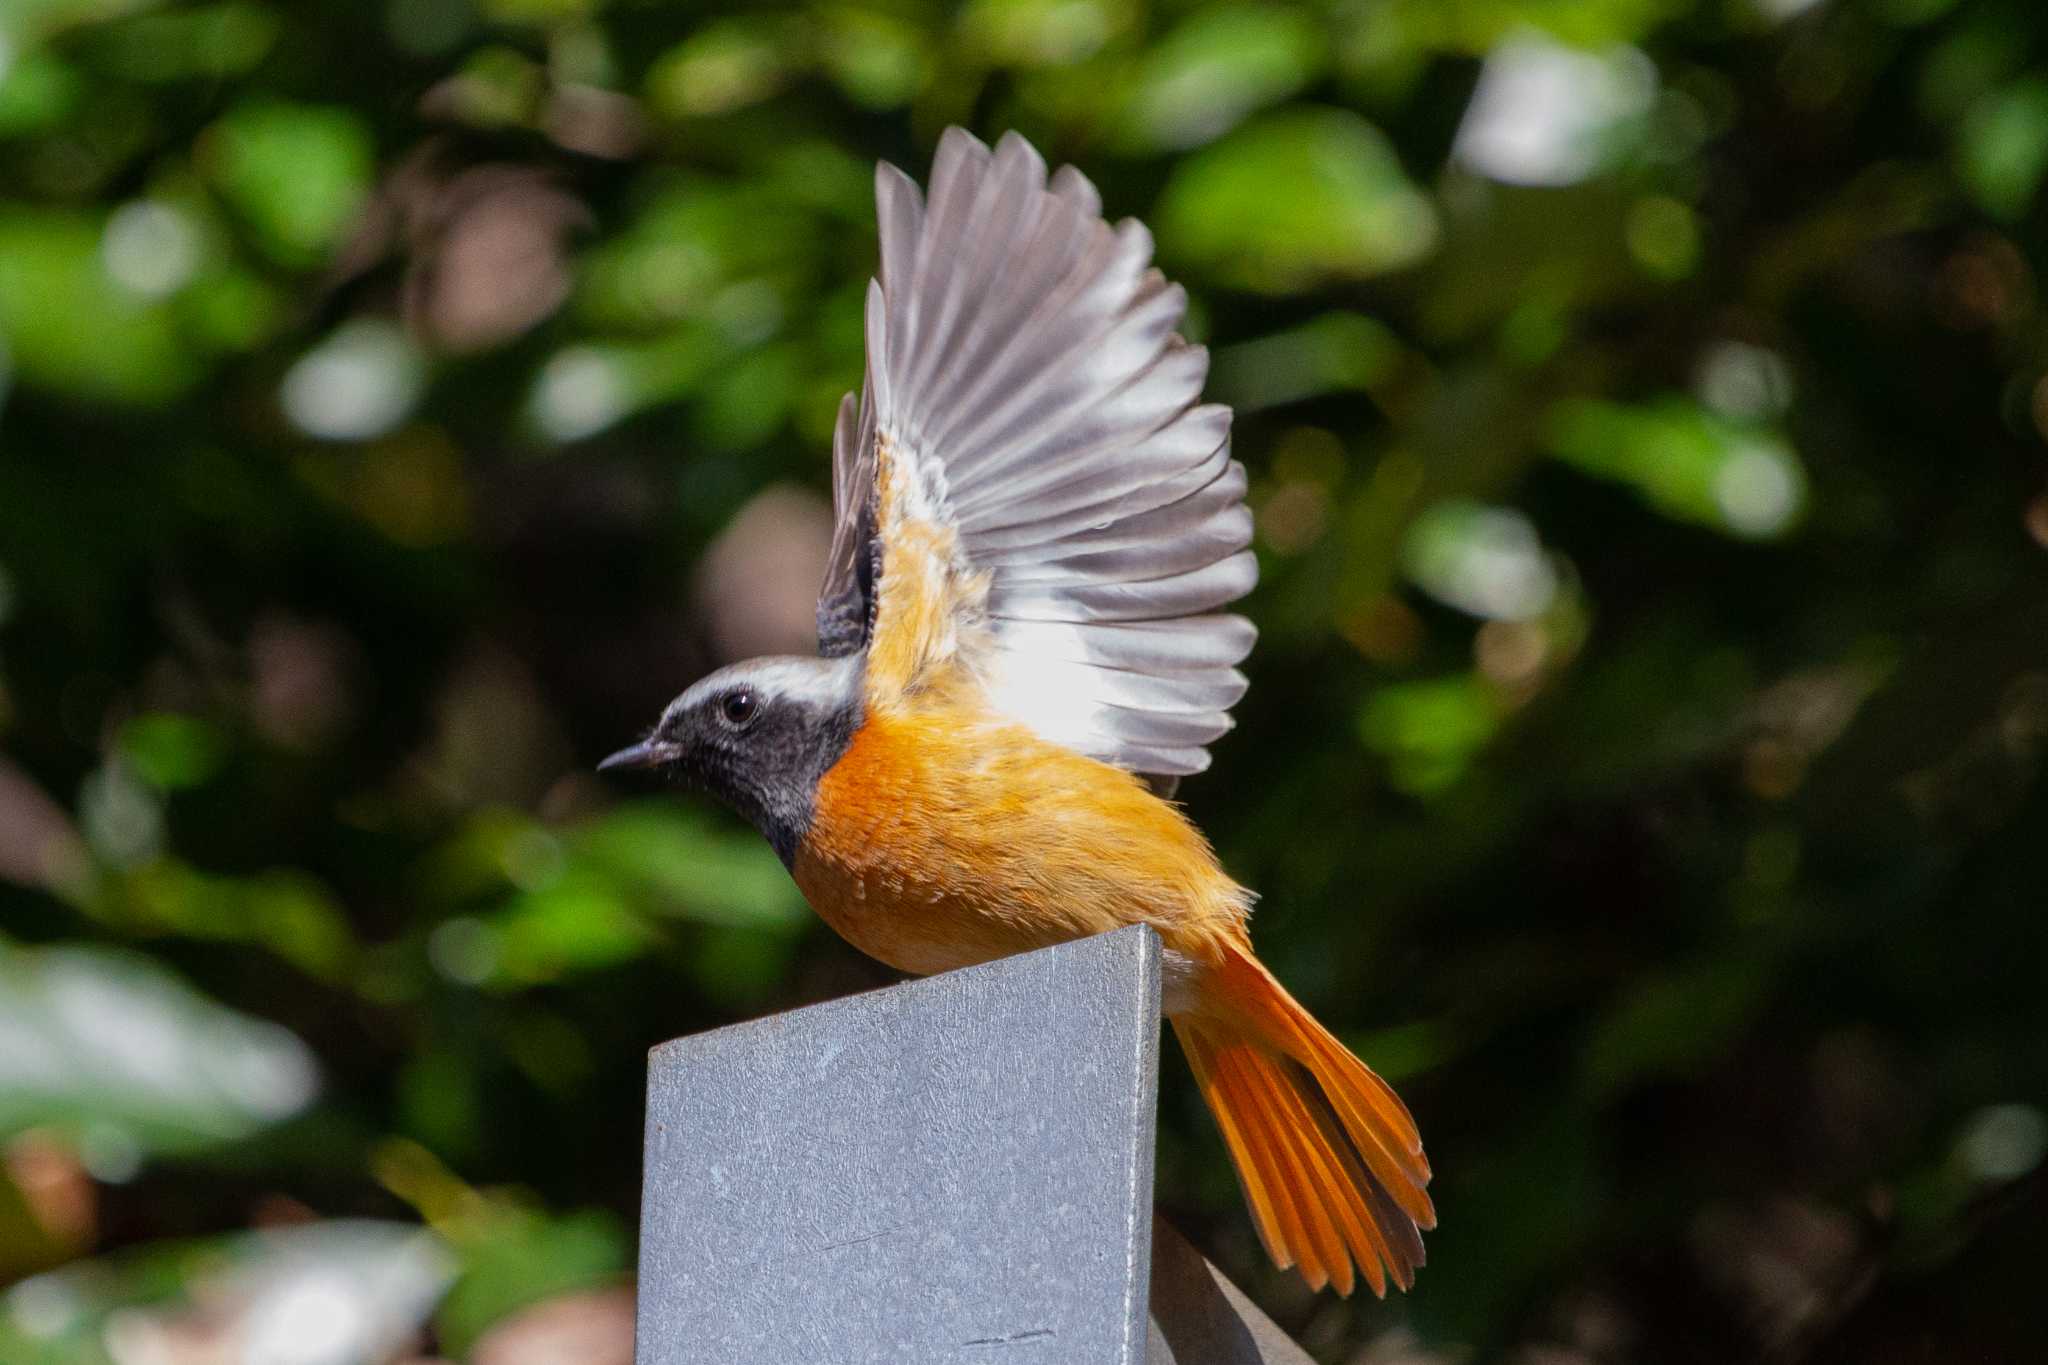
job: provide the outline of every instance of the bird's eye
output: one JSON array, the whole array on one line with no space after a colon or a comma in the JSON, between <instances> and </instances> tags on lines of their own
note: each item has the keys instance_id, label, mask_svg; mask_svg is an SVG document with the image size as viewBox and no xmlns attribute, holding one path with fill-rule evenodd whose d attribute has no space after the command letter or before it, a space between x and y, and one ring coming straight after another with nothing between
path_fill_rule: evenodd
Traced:
<instances>
[{"instance_id":1,"label":"bird's eye","mask_svg":"<svg viewBox=\"0 0 2048 1365\"><path fill-rule=\"evenodd\" d=\"M720 712L726 723L735 728L744 728L753 722L759 710L758 700L752 689L743 687L724 694L719 701Z\"/></svg>"}]
</instances>

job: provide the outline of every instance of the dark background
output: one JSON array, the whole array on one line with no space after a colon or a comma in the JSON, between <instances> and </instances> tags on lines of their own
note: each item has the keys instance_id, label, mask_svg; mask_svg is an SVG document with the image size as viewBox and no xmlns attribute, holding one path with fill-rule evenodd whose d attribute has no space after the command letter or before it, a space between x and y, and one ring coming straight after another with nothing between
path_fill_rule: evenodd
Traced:
<instances>
[{"instance_id":1,"label":"dark background","mask_svg":"<svg viewBox=\"0 0 2048 1365\"><path fill-rule=\"evenodd\" d=\"M644 1049L665 1038L889 981L810 918L764 844L721 812L591 774L699 672L738 655L808 647L835 401L859 376L859 297L874 260L871 165L886 156L923 177L943 126L1020 130L1152 227L1231 404L1261 526L1252 692L1185 802L1260 903L1261 953L1409 1099L1429 1139L1442 1222L1413 1295L1339 1302L1263 1265L1216 1136L1176 1060L1163 1095L1159 1199L1205 1248L1326 1361L2013 1361L2042 1359L2048 1012L2040 765L2048 735L2048 341L2039 304L2048 144L2048 10L2031 0L1367 0L1125 7L1103 0L699 6L643 0L395 0L378 3L13 0L0 14L0 1271L0 1355L24 1362L262 1359L266 1331L339 1363L432 1355L493 1365L625 1360Z\"/></svg>"}]
</instances>

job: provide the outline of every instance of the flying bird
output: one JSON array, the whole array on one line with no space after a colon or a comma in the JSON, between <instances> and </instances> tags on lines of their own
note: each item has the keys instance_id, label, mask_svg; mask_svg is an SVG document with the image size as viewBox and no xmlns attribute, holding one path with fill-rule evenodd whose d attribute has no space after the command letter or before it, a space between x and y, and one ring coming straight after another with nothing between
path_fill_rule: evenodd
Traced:
<instances>
[{"instance_id":1,"label":"flying bird","mask_svg":"<svg viewBox=\"0 0 2048 1365\"><path fill-rule=\"evenodd\" d=\"M1186 294L1151 265L1151 236L1139 222L1106 223L1095 187L1071 166L1051 175L1030 143L1012 132L993 151L957 127L940 139L927 198L891 164L877 170L880 268L866 295L864 386L841 405L834 445L836 531L818 609L819 657L763 658L722 668L681 693L646 738L602 765L653 769L724 798L767 837L818 914L857 949L910 974L954 969L1135 923L1151 924L1164 942L1162 1004L1220 1127L1268 1254L1318 1288L1411 1286L1434 1215L1419 1130L1396 1093L1296 1002L1254 955L1247 928L1253 894L1226 875L1203 835L1169 798L1179 778L1202 771L1248 683L1238 668L1256 634L1245 617L1220 611L1256 583L1244 468L1230 457L1230 410L1200 401L1208 353L1178 336Z\"/></svg>"}]
</instances>

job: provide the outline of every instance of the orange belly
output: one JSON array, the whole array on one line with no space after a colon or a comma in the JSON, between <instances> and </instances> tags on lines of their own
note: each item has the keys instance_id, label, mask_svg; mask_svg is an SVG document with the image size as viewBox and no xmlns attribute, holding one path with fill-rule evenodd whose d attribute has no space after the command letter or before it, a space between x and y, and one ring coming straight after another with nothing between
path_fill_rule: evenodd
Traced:
<instances>
[{"instance_id":1,"label":"orange belly","mask_svg":"<svg viewBox=\"0 0 2048 1365\"><path fill-rule=\"evenodd\" d=\"M818 787L813 824L793 860L794 879L822 918L858 949L900 970L921 974L949 970L1143 921L1156 927L1170 949L1209 961L1228 943L1243 943L1249 894L1225 876L1202 834L1130 774L1039 739L1021 726L955 703L873 713Z\"/></svg>"}]
</instances>

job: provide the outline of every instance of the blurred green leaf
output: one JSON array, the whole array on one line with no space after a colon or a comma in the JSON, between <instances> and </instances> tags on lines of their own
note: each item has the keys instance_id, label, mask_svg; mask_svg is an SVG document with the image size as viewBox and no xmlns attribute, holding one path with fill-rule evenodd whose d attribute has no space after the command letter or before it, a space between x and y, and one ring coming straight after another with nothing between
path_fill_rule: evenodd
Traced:
<instances>
[{"instance_id":1,"label":"blurred green leaf","mask_svg":"<svg viewBox=\"0 0 2048 1365\"><path fill-rule=\"evenodd\" d=\"M430 1232L387 1222L336 1221L234 1236L146 1246L100 1260L80 1262L19 1282L0 1298L0 1356L14 1365L130 1365L162 1341L193 1343L211 1359L215 1347L249 1361L304 1358L309 1339L326 1360L370 1361L388 1358L423 1326L452 1277L452 1257Z\"/></svg>"},{"instance_id":2,"label":"blurred green leaf","mask_svg":"<svg viewBox=\"0 0 2048 1365\"><path fill-rule=\"evenodd\" d=\"M652 931L619 882L574 865L545 886L519 895L501 914L487 921L497 937L497 975L508 984L523 985L554 980L569 974L611 966L639 955L654 941Z\"/></svg>"},{"instance_id":3,"label":"blurred green leaf","mask_svg":"<svg viewBox=\"0 0 2048 1365\"><path fill-rule=\"evenodd\" d=\"M1345 1043L1378 1074L1391 1083L1400 1083L1442 1065L1457 1053L1456 1043L1439 1027L1425 1022L1348 1036Z\"/></svg>"},{"instance_id":4,"label":"blurred green leaf","mask_svg":"<svg viewBox=\"0 0 2048 1365\"><path fill-rule=\"evenodd\" d=\"M1182 163L1170 180L1156 210L1155 223L1163 254L1227 286L1273 293L1297 292L1333 279L1360 278L1411 265L1427 254L1437 238L1436 216L1429 200L1408 181L1384 136L1359 116L1335 109L1300 109L1272 115L1249 125Z\"/></svg>"},{"instance_id":5,"label":"blurred green leaf","mask_svg":"<svg viewBox=\"0 0 2048 1365\"><path fill-rule=\"evenodd\" d=\"M284 1029L225 1008L200 995L165 969L138 955L82 947L24 948L0 948L0 1134L46 1127L107 1154L105 1159L124 1171L143 1153L192 1151L229 1142L295 1113L311 1101L318 1083L317 1065L306 1047Z\"/></svg>"},{"instance_id":6,"label":"blurred green leaf","mask_svg":"<svg viewBox=\"0 0 2048 1365\"><path fill-rule=\"evenodd\" d=\"M1735 1043L1761 1006L1772 975L1769 959L1741 952L1704 960L1635 982L1597 1024L1587 1042L1581 1065L1585 1082L1597 1097L1613 1094L1642 1079L1682 1076Z\"/></svg>"},{"instance_id":7,"label":"blurred green leaf","mask_svg":"<svg viewBox=\"0 0 2048 1365\"><path fill-rule=\"evenodd\" d=\"M1420 46L1478 54L1523 30L1537 30L1578 46L1597 47L1640 40L1662 23L1693 8L1692 0L1578 0L1574 3L1560 3L1556 0L1464 0L1452 5L1433 0L1392 0L1390 21L1406 41Z\"/></svg>"},{"instance_id":8,"label":"blurred green leaf","mask_svg":"<svg viewBox=\"0 0 2048 1365\"><path fill-rule=\"evenodd\" d=\"M461 1241L462 1272L437 1315L436 1326L447 1346L458 1353L466 1350L495 1322L524 1307L554 1295L616 1281L626 1271L631 1241L615 1216L592 1210L554 1218L539 1213L507 1210L495 1214Z\"/></svg>"},{"instance_id":9,"label":"blurred green leaf","mask_svg":"<svg viewBox=\"0 0 2048 1365\"><path fill-rule=\"evenodd\" d=\"M73 67L45 53L34 53L15 60L11 66L0 65L0 137L15 136L47 128L73 115L87 86Z\"/></svg>"},{"instance_id":10,"label":"blurred green leaf","mask_svg":"<svg viewBox=\"0 0 2048 1365\"><path fill-rule=\"evenodd\" d=\"M432 1145L452 1158L471 1155L491 1119L485 1079L477 1073L477 1058L472 1050L445 1045L422 1048L406 1059L396 1079L399 1130Z\"/></svg>"},{"instance_id":11,"label":"blurred green leaf","mask_svg":"<svg viewBox=\"0 0 2048 1365\"><path fill-rule=\"evenodd\" d=\"M755 926L715 925L707 927L696 940L686 966L693 986L707 1000L735 1013L757 1009L772 998L795 958L799 937L786 927L763 928Z\"/></svg>"},{"instance_id":12,"label":"blurred green leaf","mask_svg":"<svg viewBox=\"0 0 2048 1365\"><path fill-rule=\"evenodd\" d=\"M601 9L607 0L479 0L479 8L490 18L508 23L548 25L576 19Z\"/></svg>"},{"instance_id":13,"label":"blurred green leaf","mask_svg":"<svg viewBox=\"0 0 2048 1365\"><path fill-rule=\"evenodd\" d=\"M224 739L212 725L197 717L167 712L158 712L137 717L124 728L121 745L127 757L144 779L163 790L177 790L200 785L217 771L224 758Z\"/></svg>"},{"instance_id":14,"label":"blurred green leaf","mask_svg":"<svg viewBox=\"0 0 2048 1365\"><path fill-rule=\"evenodd\" d=\"M560 443L591 437L648 406L685 397L695 392L730 349L709 325L684 324L658 340L637 344L583 344L566 348L552 357L537 377L529 397L526 420L541 436Z\"/></svg>"},{"instance_id":15,"label":"blurred green leaf","mask_svg":"<svg viewBox=\"0 0 2048 1365\"><path fill-rule=\"evenodd\" d=\"M752 832L715 826L702 814L666 804L645 803L623 806L592 822L572 840L573 857L597 872L652 896L654 908L664 913L712 924L746 928L795 928L810 918L799 893L769 846Z\"/></svg>"},{"instance_id":16,"label":"blurred green leaf","mask_svg":"<svg viewBox=\"0 0 2048 1365\"><path fill-rule=\"evenodd\" d=\"M528 55L507 45L490 45L467 56L451 93L453 108L458 111L465 122L483 128L515 128L530 125L538 115L547 90L547 72Z\"/></svg>"},{"instance_id":17,"label":"blurred green leaf","mask_svg":"<svg viewBox=\"0 0 2048 1365\"><path fill-rule=\"evenodd\" d=\"M778 193L759 187L690 182L666 188L647 203L631 225L588 258L579 298L589 322L608 329L641 330L668 325L679 319L719 320L721 305L731 305L735 286L759 298L758 285L765 285L772 301L793 288L820 245L819 227Z\"/></svg>"},{"instance_id":18,"label":"blurred green leaf","mask_svg":"<svg viewBox=\"0 0 2048 1365\"><path fill-rule=\"evenodd\" d=\"M1226 5L1207 9L1188 19L1147 52L1126 93L1120 140L1132 152L1190 148L1213 140L1251 113L1293 94L1313 80L1324 57L1323 34L1307 13L1289 8Z\"/></svg>"},{"instance_id":19,"label":"blurred green leaf","mask_svg":"<svg viewBox=\"0 0 2048 1365\"><path fill-rule=\"evenodd\" d=\"M798 378L799 356L788 347L763 347L713 374L706 385L697 428L701 439L712 449L743 450L762 444L787 422Z\"/></svg>"},{"instance_id":20,"label":"blurred green leaf","mask_svg":"<svg viewBox=\"0 0 2048 1365\"><path fill-rule=\"evenodd\" d=\"M280 322L284 304L276 292L254 273L233 267L204 273L177 296L176 304L182 324L202 345L223 351L249 350L271 337Z\"/></svg>"},{"instance_id":21,"label":"blurred green leaf","mask_svg":"<svg viewBox=\"0 0 2048 1365\"><path fill-rule=\"evenodd\" d=\"M1235 344L1215 353L1211 371L1214 397L1242 411L1282 405L1329 394L1368 390L1389 378L1404 354L1401 341L1386 325L1357 313L1328 313L1294 328Z\"/></svg>"},{"instance_id":22,"label":"blurred green leaf","mask_svg":"<svg viewBox=\"0 0 2048 1365\"><path fill-rule=\"evenodd\" d=\"M435 930L430 947L436 964L449 979L512 988L611 967L641 956L661 940L660 919L680 917L722 931L705 950L730 957L738 980L754 982L786 958L791 932L809 921L801 899L773 851L754 834L713 826L703 813L664 802L622 806L558 836L505 811L478 820L437 859L425 884L437 898L480 898L508 882L519 889L500 909L489 915L451 920Z\"/></svg>"},{"instance_id":23,"label":"blurred green leaf","mask_svg":"<svg viewBox=\"0 0 2048 1365\"><path fill-rule=\"evenodd\" d=\"M202 358L181 336L168 306L134 294L109 278L101 263L102 226L75 213L0 208L0 337L4 335L13 365L28 380L89 398L139 404L159 404L177 395L201 377Z\"/></svg>"},{"instance_id":24,"label":"blurred green leaf","mask_svg":"<svg viewBox=\"0 0 2048 1365\"><path fill-rule=\"evenodd\" d=\"M1094 55L1135 16L1110 0L970 0L960 11L956 27L970 51L991 64L1024 69L1069 66Z\"/></svg>"},{"instance_id":25,"label":"blurred green leaf","mask_svg":"<svg viewBox=\"0 0 2048 1365\"><path fill-rule=\"evenodd\" d=\"M822 10L818 41L820 60L846 94L861 105L876 109L895 108L909 101L925 88L933 75L934 57L929 36L911 21L881 9L834 6Z\"/></svg>"},{"instance_id":26,"label":"blurred green leaf","mask_svg":"<svg viewBox=\"0 0 2048 1365\"><path fill-rule=\"evenodd\" d=\"M1397 684L1374 692L1360 715L1360 733L1366 744L1387 759L1390 779L1399 788L1417 796L1430 797L1452 786L1498 729L1502 718L1502 706L1482 680L1467 676Z\"/></svg>"},{"instance_id":27,"label":"blurred green leaf","mask_svg":"<svg viewBox=\"0 0 2048 1365\"><path fill-rule=\"evenodd\" d=\"M1681 279L1693 273L1699 262L1701 251L1701 227L1697 216L1687 204L1668 196L1650 196L1631 205L1625 224L1625 238L1632 256L1645 271L1659 278Z\"/></svg>"},{"instance_id":28,"label":"blurred green leaf","mask_svg":"<svg viewBox=\"0 0 2048 1365\"><path fill-rule=\"evenodd\" d=\"M1959 153L1964 183L1982 206L1997 217L2009 220L2020 218L2036 200L2044 174L2048 174L2048 78L2033 77L1983 96L1971 109L1960 133Z\"/></svg>"},{"instance_id":29,"label":"blurred green leaf","mask_svg":"<svg viewBox=\"0 0 2048 1365\"><path fill-rule=\"evenodd\" d=\"M231 111L205 135L203 164L223 194L253 228L259 245L281 264L298 267L310 266L325 259L362 207L371 186L374 148L361 117L346 109L261 100L244 103Z\"/></svg>"},{"instance_id":30,"label":"blurred green leaf","mask_svg":"<svg viewBox=\"0 0 2048 1365\"><path fill-rule=\"evenodd\" d=\"M243 876L209 874L173 858L159 858L134 869L118 887L130 899L124 911L139 914L150 929L201 939L252 944L266 948L308 975L327 981L341 981L354 964L357 946L344 915L321 884L299 870L285 869Z\"/></svg>"},{"instance_id":31,"label":"blurred green leaf","mask_svg":"<svg viewBox=\"0 0 2048 1365\"><path fill-rule=\"evenodd\" d=\"M10 51L28 47L32 41L56 32L69 25L93 19L117 19L124 14L148 6L154 0L11 0L5 8L0 8L0 38L6 38Z\"/></svg>"},{"instance_id":32,"label":"blurred green leaf","mask_svg":"<svg viewBox=\"0 0 2048 1365\"><path fill-rule=\"evenodd\" d=\"M1626 483L1664 514L1740 536L1762 538L1780 535L1796 523L1806 500L1806 477L1798 458L1775 431L1725 421L1688 399L1672 397L1638 407L1580 399L1560 405L1552 414L1548 432L1551 449L1562 459L1585 472Z\"/></svg>"},{"instance_id":33,"label":"blurred green leaf","mask_svg":"<svg viewBox=\"0 0 2048 1365\"><path fill-rule=\"evenodd\" d=\"M148 82L227 78L249 70L266 57L283 23L271 7L242 0L228 0L156 13L147 13L95 30L87 48L97 66L129 79Z\"/></svg>"},{"instance_id":34,"label":"blurred green leaf","mask_svg":"<svg viewBox=\"0 0 2048 1365\"><path fill-rule=\"evenodd\" d=\"M673 118L708 116L727 113L770 97L791 75L790 63L800 58L795 32L785 23L766 19L731 20L707 26L661 57L650 71L647 84L648 100L655 110Z\"/></svg>"}]
</instances>

